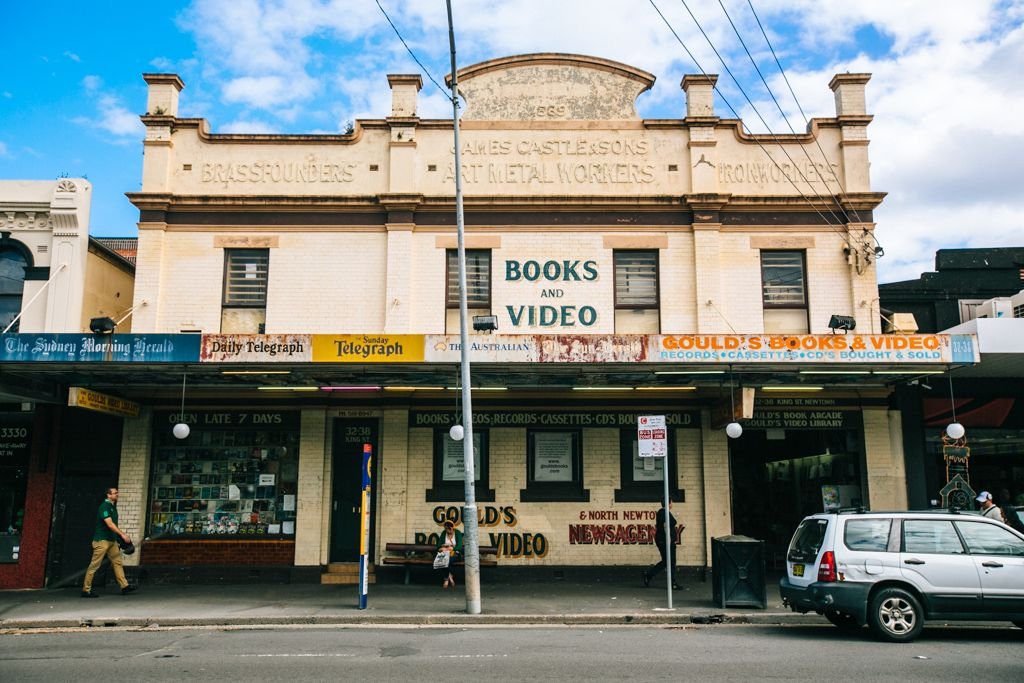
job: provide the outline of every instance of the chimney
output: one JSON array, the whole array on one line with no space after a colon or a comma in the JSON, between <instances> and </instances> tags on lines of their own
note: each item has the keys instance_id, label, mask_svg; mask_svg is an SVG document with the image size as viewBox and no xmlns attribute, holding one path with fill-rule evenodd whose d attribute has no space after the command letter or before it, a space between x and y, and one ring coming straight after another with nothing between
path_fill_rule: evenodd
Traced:
<instances>
[{"instance_id":1,"label":"chimney","mask_svg":"<svg viewBox=\"0 0 1024 683\"><path fill-rule=\"evenodd\" d=\"M148 92L146 114L153 116L166 116L177 117L179 92L185 87L182 81L176 74L142 74L149 87Z\"/></svg>"},{"instance_id":2,"label":"chimney","mask_svg":"<svg viewBox=\"0 0 1024 683\"><path fill-rule=\"evenodd\" d=\"M422 86L422 79L420 75L399 75L389 74L387 78L392 91L392 110L389 117L417 117L417 96Z\"/></svg>"},{"instance_id":3,"label":"chimney","mask_svg":"<svg viewBox=\"0 0 1024 683\"><path fill-rule=\"evenodd\" d=\"M714 117L714 87L717 82L718 75L685 75L680 85L686 94L687 112L687 118L693 118Z\"/></svg>"},{"instance_id":4,"label":"chimney","mask_svg":"<svg viewBox=\"0 0 1024 683\"><path fill-rule=\"evenodd\" d=\"M865 86L872 76L868 73L836 74L829 84L835 95L836 117L857 116L863 116L867 115L865 95Z\"/></svg>"}]
</instances>

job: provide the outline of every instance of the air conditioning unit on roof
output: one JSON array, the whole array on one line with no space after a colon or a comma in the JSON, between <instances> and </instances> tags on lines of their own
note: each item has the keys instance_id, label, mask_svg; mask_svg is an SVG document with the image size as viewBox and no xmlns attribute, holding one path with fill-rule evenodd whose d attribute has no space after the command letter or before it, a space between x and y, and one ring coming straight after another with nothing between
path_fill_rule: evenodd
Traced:
<instances>
[{"instance_id":1,"label":"air conditioning unit on roof","mask_svg":"<svg viewBox=\"0 0 1024 683\"><path fill-rule=\"evenodd\" d=\"M1013 317L1018 318L1024 318L1024 291L1021 292L1011 297L1010 296L1010 301Z\"/></svg>"},{"instance_id":2,"label":"air conditioning unit on roof","mask_svg":"<svg viewBox=\"0 0 1024 683\"><path fill-rule=\"evenodd\" d=\"M1009 318L1013 317L1013 308L1010 298L995 298L986 301L979 305L975 310L975 318Z\"/></svg>"}]
</instances>

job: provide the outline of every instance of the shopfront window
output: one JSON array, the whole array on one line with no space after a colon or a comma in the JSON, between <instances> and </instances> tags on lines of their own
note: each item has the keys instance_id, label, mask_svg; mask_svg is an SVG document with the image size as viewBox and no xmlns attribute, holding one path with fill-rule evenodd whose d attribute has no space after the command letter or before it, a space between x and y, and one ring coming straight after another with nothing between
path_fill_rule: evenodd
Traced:
<instances>
[{"instance_id":1,"label":"shopfront window","mask_svg":"<svg viewBox=\"0 0 1024 683\"><path fill-rule=\"evenodd\" d=\"M0 563L16 563L20 555L20 542L24 519L31 440L31 415L24 413L0 413Z\"/></svg>"},{"instance_id":2,"label":"shopfront window","mask_svg":"<svg viewBox=\"0 0 1024 683\"><path fill-rule=\"evenodd\" d=\"M635 427L620 429L620 475L621 487L615 491L615 502L652 502L664 500L664 471L667 463L669 470L669 489L671 499L677 502L683 502L683 493L678 487L677 466L676 429L668 429L668 456L664 458L640 458L639 453L637 431Z\"/></svg>"},{"instance_id":3,"label":"shopfront window","mask_svg":"<svg viewBox=\"0 0 1024 683\"><path fill-rule=\"evenodd\" d=\"M197 411L183 415L191 430L189 437L177 440L170 431L179 418L178 413L155 413L148 537L200 536L294 537L299 455L299 413L295 411Z\"/></svg>"},{"instance_id":4,"label":"shopfront window","mask_svg":"<svg viewBox=\"0 0 1024 683\"><path fill-rule=\"evenodd\" d=\"M589 501L589 491L583 488L582 445L582 433L578 430L532 430L527 432L527 488L520 491L520 499L525 502L544 501Z\"/></svg>"},{"instance_id":5,"label":"shopfront window","mask_svg":"<svg viewBox=\"0 0 1024 683\"><path fill-rule=\"evenodd\" d=\"M465 496L464 442L451 439L448 429L435 429L434 434L433 487L427 491L426 500L432 502L463 501ZM476 500L494 502L494 490L488 487L489 475L488 430L474 428L473 434L474 450L474 476L476 484Z\"/></svg>"}]
</instances>

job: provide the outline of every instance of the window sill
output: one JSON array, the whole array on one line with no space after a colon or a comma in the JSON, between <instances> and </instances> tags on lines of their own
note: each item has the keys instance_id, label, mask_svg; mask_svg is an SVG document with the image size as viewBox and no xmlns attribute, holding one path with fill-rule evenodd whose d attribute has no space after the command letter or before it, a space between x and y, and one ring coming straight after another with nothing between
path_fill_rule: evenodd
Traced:
<instances>
[{"instance_id":1,"label":"window sill","mask_svg":"<svg viewBox=\"0 0 1024 683\"><path fill-rule=\"evenodd\" d=\"M572 486L560 486L556 487L535 487L520 490L520 502L590 502L590 492L586 489L582 489Z\"/></svg>"}]
</instances>

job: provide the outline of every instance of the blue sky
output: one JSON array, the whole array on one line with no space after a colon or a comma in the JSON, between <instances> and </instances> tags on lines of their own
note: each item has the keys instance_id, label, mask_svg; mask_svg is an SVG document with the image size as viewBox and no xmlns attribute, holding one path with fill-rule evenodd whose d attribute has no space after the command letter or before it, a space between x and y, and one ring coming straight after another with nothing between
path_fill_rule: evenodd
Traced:
<instances>
[{"instance_id":1,"label":"blue sky","mask_svg":"<svg viewBox=\"0 0 1024 683\"><path fill-rule=\"evenodd\" d=\"M138 214L123 194L140 189L143 127L137 118L145 109L144 72L176 72L185 82L180 114L207 118L214 132L336 133L352 119L384 117L391 101L385 74L419 72L373 0L226 0L34 3L0 0L0 65L0 179L49 179L63 175L88 177L94 187L91 233L98 236L134 235ZM1018 190L1024 147L1024 89L1019 88L1024 67L1024 0L973 0L967 3L938 3L930 0L687 0L654 0L707 72L720 74L721 90L752 128L762 128L685 9L691 8L774 132L788 132L722 10L723 4L797 131L805 127L751 13L754 6L808 117L835 113L828 81L838 71L873 72L868 91L873 189L890 193L875 218L886 255L879 263L881 281L909 278L932 268L934 250L945 247L1021 245L1024 241L1024 194ZM642 116L652 118L682 117L681 76L699 72L647 0L518 0L514 2L454 0L460 65L526 52L574 52L621 61L654 73L657 85L637 102ZM415 52L438 82L448 71L446 18L443 0L380 0ZM427 117L450 117L450 105L425 75L420 111Z\"/></svg>"}]
</instances>

